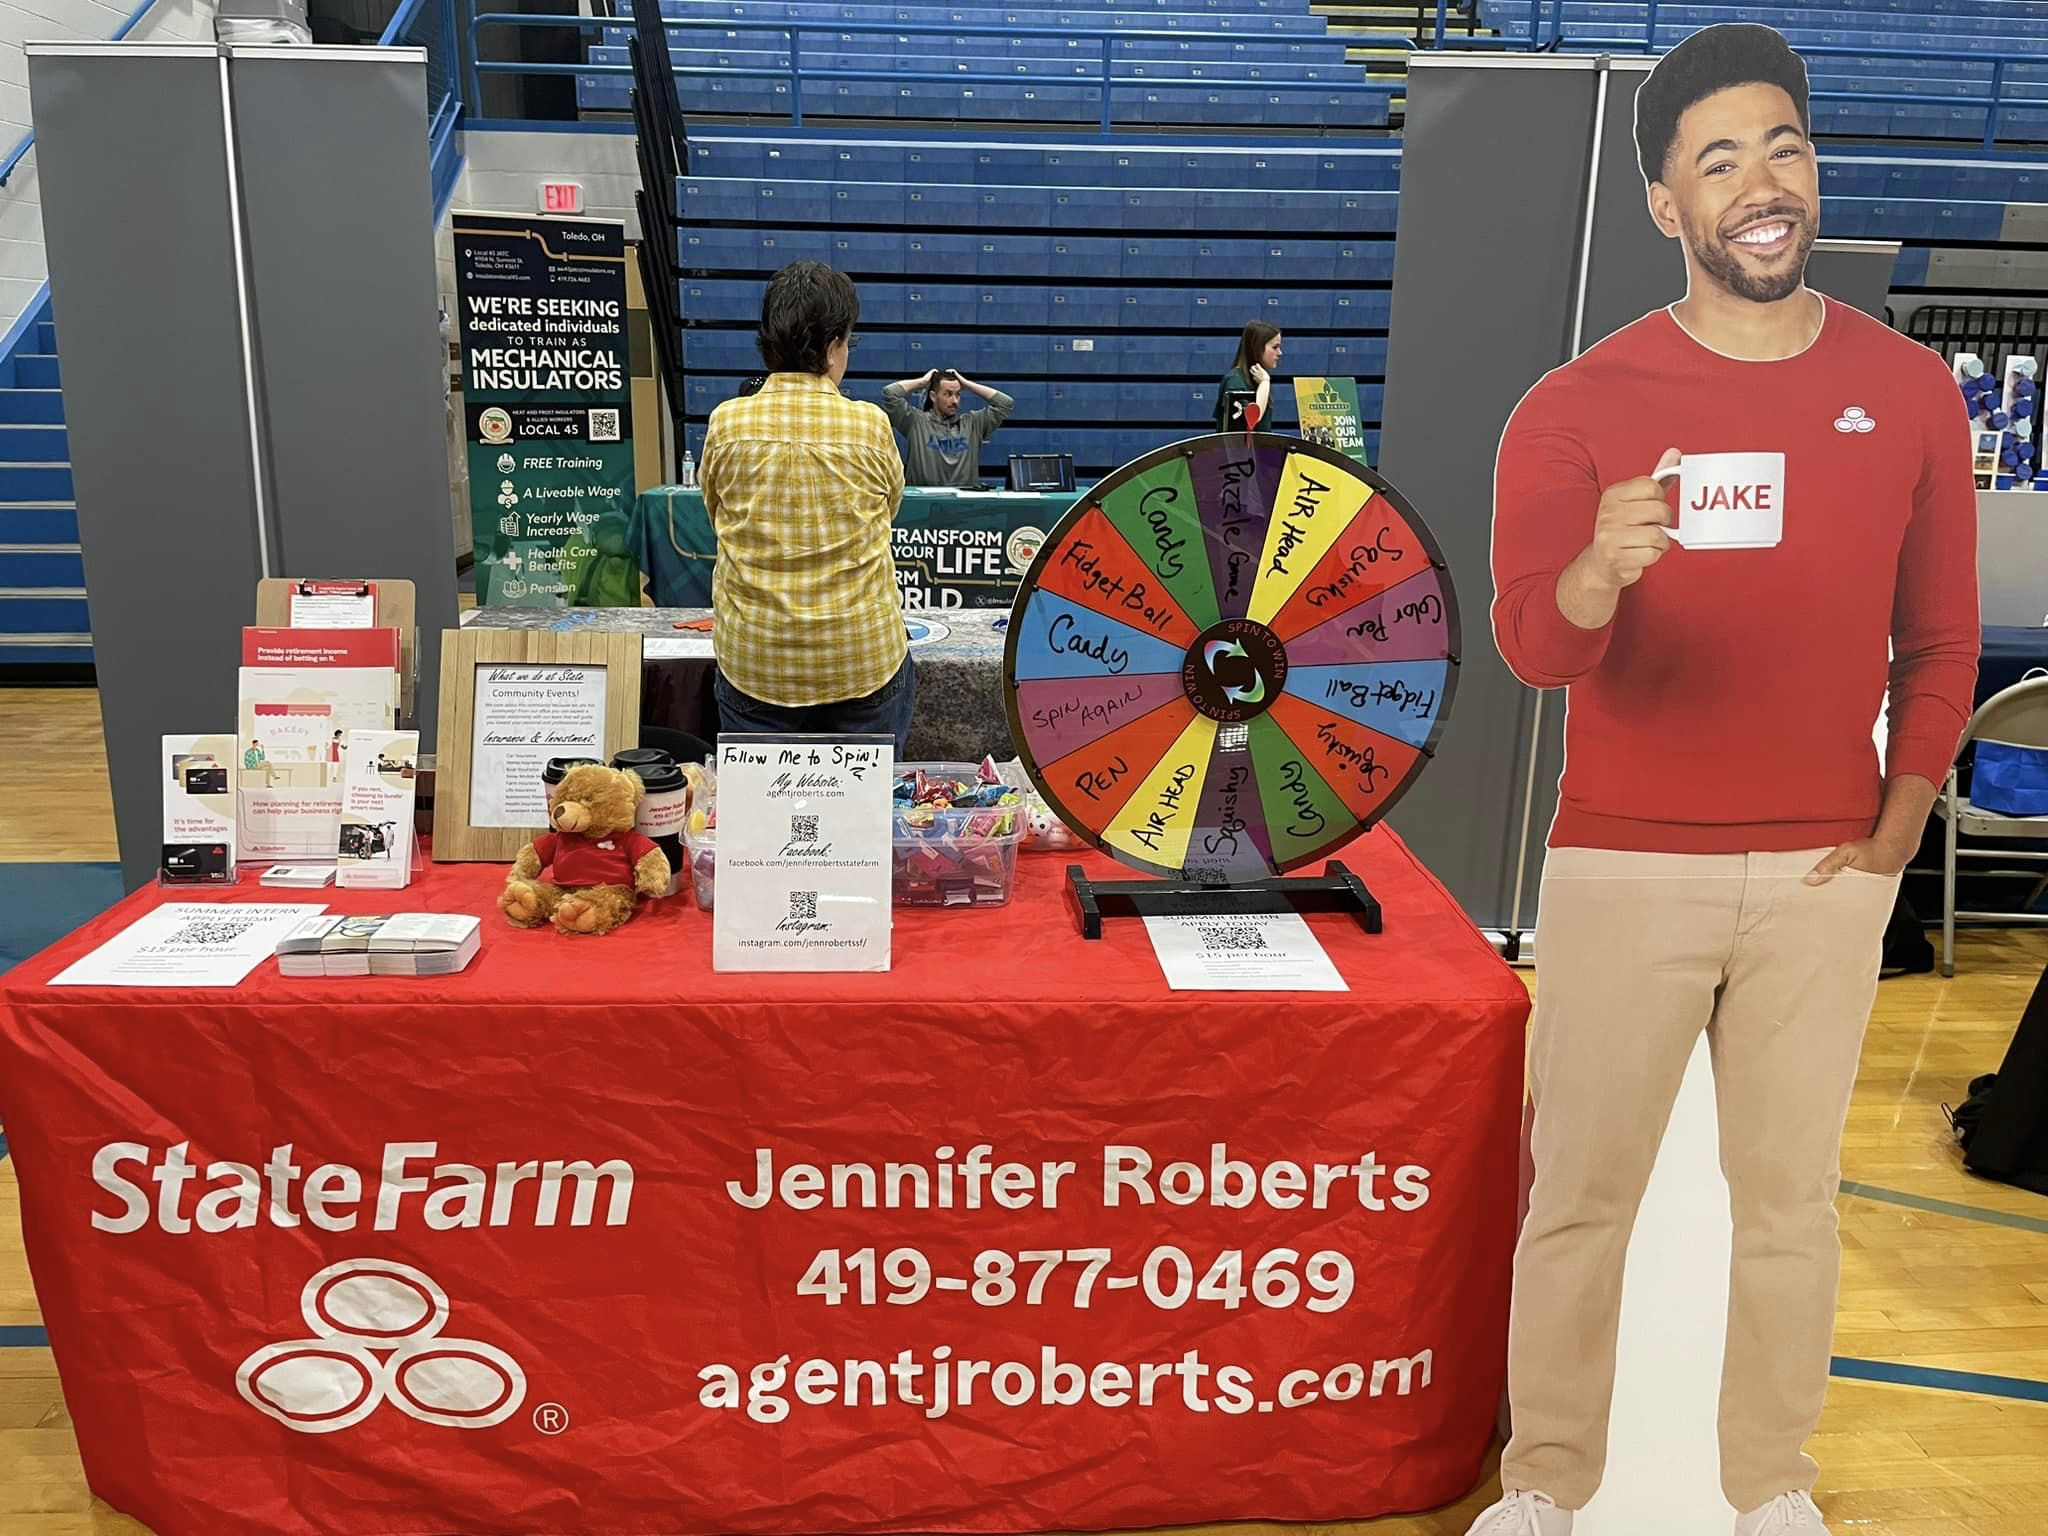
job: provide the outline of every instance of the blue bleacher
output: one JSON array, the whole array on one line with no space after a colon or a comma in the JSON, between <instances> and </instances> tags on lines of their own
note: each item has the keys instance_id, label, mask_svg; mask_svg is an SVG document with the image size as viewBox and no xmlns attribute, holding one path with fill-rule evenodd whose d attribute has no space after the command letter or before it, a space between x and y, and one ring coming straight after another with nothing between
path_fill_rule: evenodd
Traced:
<instances>
[{"instance_id":1,"label":"blue bleacher","mask_svg":"<svg viewBox=\"0 0 2048 1536\"><path fill-rule=\"evenodd\" d=\"M1111 120L1119 125L1173 127L1271 127L1360 130L1386 127L1391 89L1346 60L1345 45L1302 0L1086 0L1076 5L962 7L931 3L829 4L798 0L659 0L665 19L707 23L670 32L680 103L689 115L789 117L796 97L788 80L734 75L733 70L788 70L795 52L806 118L1048 124L1100 122L1103 33L1130 32L1109 42L1113 71L1133 82L1111 90ZM630 108L628 27L604 27L587 61L613 71L577 76L578 103L585 112L626 113ZM1078 34L1019 37L833 32L833 24L1006 27ZM842 79L847 72L1007 74L1017 83ZM783 24L816 27L793 37ZM1171 37L1175 32L1209 34L1193 41Z\"/></svg>"},{"instance_id":2,"label":"blue bleacher","mask_svg":"<svg viewBox=\"0 0 2048 1536\"><path fill-rule=\"evenodd\" d=\"M983 463L994 474L1011 451L1071 451L1082 473L1100 473L1211 419L1216 382L1245 320L1266 317L1286 333L1283 378L1326 373L1358 379L1367 431L1376 438L1390 301L1399 145L1365 135L1263 145L1190 143L1167 134L1072 141L1005 134L1002 124L1096 124L1103 29L1118 76L1111 107L1119 129L1348 131L1385 122L1391 87L1368 75L1305 0L1087 0L1072 6L833 5L795 0L659 0L667 18L718 17L721 26L669 33L689 115L789 117L790 81L717 73L801 67L805 129L692 127L690 165L675 187L688 435L759 366L752 333L766 276L799 256L826 260L857 278L864 307L848 389L873 399L884 381L947 365L1012 393L1018 408ZM1739 18L1776 25L1810 60L1814 109L1822 140L1884 140L2048 142L2048 0L1838 0L1824 6L1658 5L1656 44L1667 48L1701 26ZM2013 204L2048 201L2048 165L2035 159L1825 145L1822 230L1833 238L1900 239L1899 286L1927 280L1932 246L2000 242ZM1619 0L1485 5L1484 21L1509 40L1562 32L1566 48L1641 36L1649 7ZM836 32L832 22L1071 28L1072 38ZM833 71L1000 74L1004 83L830 80ZM584 106L626 108L625 75L583 78ZM623 65L627 30L609 27L589 57ZM939 125L942 134L852 126L857 118ZM1275 393L1276 425L1293 422L1291 390ZM784 24L818 25L792 44ZM1241 34L1184 40L1172 31Z\"/></svg>"},{"instance_id":3,"label":"blue bleacher","mask_svg":"<svg viewBox=\"0 0 2048 1536\"><path fill-rule=\"evenodd\" d=\"M1359 379L1364 417L1376 424L1390 310L1397 151L1392 145L1213 147L1145 143L979 142L780 133L694 135L691 174L678 180L680 295L690 432L759 365L753 330L766 277L794 258L824 259L857 278L863 309L848 389L875 399L883 382L947 365L1009 391L1019 403L983 465L996 474L1009 452L1069 451L1083 473L1099 473L1212 420L1215 386L1245 321L1266 317L1285 331L1287 376L1329 374ZM1292 391L1280 391L1275 423L1293 422Z\"/></svg>"},{"instance_id":4,"label":"blue bleacher","mask_svg":"<svg viewBox=\"0 0 2048 1536\"><path fill-rule=\"evenodd\" d=\"M1101 472L1206 421L1236 333L1248 318L1267 317L1287 335L1283 376L1329 374L1358 378L1365 421L1376 426L1389 318L1398 149L1389 143L1248 147L1131 141L1045 142L859 133L707 130L692 137L692 175L677 180L678 252L690 432L759 365L752 334L765 277L800 256L830 261L859 281L864 311L848 388L873 398L884 381L947 365L1012 392L1019 406L984 463L995 474L1009 451L1072 451L1083 473ZM2008 204L2048 198L2048 165L2013 159L1824 154L1822 227L1832 236L1968 243L1998 240ZM1927 272L1925 249L1902 256L1898 281L1907 287ZM1275 423L1292 422L1292 393L1283 389Z\"/></svg>"}]
</instances>

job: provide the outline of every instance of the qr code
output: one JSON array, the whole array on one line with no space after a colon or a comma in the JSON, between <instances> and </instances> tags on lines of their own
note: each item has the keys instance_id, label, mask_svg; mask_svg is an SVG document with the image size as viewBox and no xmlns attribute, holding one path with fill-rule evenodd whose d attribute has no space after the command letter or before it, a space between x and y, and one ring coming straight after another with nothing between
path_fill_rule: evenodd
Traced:
<instances>
[{"instance_id":1,"label":"qr code","mask_svg":"<svg viewBox=\"0 0 2048 1536\"><path fill-rule=\"evenodd\" d=\"M819 841L819 818L815 815L795 815L791 821L791 842L814 844Z\"/></svg>"},{"instance_id":2,"label":"qr code","mask_svg":"<svg viewBox=\"0 0 2048 1536\"><path fill-rule=\"evenodd\" d=\"M621 440L621 423L619 410L614 409L591 409L588 413L588 440L592 442L617 442Z\"/></svg>"},{"instance_id":3,"label":"qr code","mask_svg":"<svg viewBox=\"0 0 2048 1536\"><path fill-rule=\"evenodd\" d=\"M817 919L817 893L813 891L792 891L790 899L790 915L791 919L812 920Z\"/></svg>"},{"instance_id":4,"label":"qr code","mask_svg":"<svg viewBox=\"0 0 2048 1536\"><path fill-rule=\"evenodd\" d=\"M246 922L231 918L198 918L187 920L169 941L172 945L207 947L224 946L232 943L241 936L248 926Z\"/></svg>"},{"instance_id":5,"label":"qr code","mask_svg":"<svg viewBox=\"0 0 2048 1536\"><path fill-rule=\"evenodd\" d=\"M1263 933L1256 928L1242 925L1206 924L1200 926L1199 931L1204 948L1212 950L1245 951L1264 950L1267 946Z\"/></svg>"}]
</instances>

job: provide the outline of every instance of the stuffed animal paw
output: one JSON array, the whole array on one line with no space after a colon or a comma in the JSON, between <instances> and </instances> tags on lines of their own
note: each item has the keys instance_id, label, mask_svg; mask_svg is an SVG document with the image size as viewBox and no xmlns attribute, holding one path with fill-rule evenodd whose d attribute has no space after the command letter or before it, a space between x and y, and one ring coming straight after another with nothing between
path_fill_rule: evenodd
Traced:
<instances>
[{"instance_id":1,"label":"stuffed animal paw","mask_svg":"<svg viewBox=\"0 0 2048 1536\"><path fill-rule=\"evenodd\" d=\"M547 920L552 904L544 887L529 879L521 879L515 874L507 883L499 898L499 906L514 926L531 928Z\"/></svg>"}]
</instances>

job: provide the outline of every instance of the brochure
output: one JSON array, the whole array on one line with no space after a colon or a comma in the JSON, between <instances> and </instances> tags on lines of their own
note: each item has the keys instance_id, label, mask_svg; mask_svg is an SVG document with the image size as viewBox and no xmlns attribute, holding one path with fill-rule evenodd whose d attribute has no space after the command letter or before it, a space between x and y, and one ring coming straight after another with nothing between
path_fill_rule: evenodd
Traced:
<instances>
[{"instance_id":1,"label":"brochure","mask_svg":"<svg viewBox=\"0 0 2048 1536\"><path fill-rule=\"evenodd\" d=\"M230 734L164 736L163 741L163 823L160 877L166 883L232 883L235 874L236 846L235 774L236 742Z\"/></svg>"},{"instance_id":2,"label":"brochure","mask_svg":"<svg viewBox=\"0 0 2048 1536\"><path fill-rule=\"evenodd\" d=\"M276 949L280 973L297 977L332 975L447 975L464 970L480 949L481 920L465 914L412 913L357 916L326 915L307 919L277 942Z\"/></svg>"},{"instance_id":3,"label":"brochure","mask_svg":"<svg viewBox=\"0 0 2048 1536\"><path fill-rule=\"evenodd\" d=\"M380 667L242 667L239 674L237 828L241 857L259 861L332 862L338 849L342 794L341 762L344 737L349 729L391 730L396 672Z\"/></svg>"},{"instance_id":4,"label":"brochure","mask_svg":"<svg viewBox=\"0 0 2048 1536\"><path fill-rule=\"evenodd\" d=\"M349 731L344 739L343 790L337 849L337 884L343 888L403 889L411 881L417 783L418 731Z\"/></svg>"}]
</instances>

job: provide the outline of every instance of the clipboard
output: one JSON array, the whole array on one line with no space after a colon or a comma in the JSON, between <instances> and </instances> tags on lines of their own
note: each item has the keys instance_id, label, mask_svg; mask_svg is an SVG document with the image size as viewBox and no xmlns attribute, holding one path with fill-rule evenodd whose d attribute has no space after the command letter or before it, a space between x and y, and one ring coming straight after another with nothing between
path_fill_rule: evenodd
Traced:
<instances>
[{"instance_id":1,"label":"clipboard","mask_svg":"<svg viewBox=\"0 0 2048 1536\"><path fill-rule=\"evenodd\" d=\"M419 662L415 583L403 579L370 580L366 583L375 593L377 626L399 630L400 676L399 716L401 724L413 723L416 711L416 687ZM336 578L291 577L262 579L258 582L255 623L260 627L289 628L291 596L307 581L331 581Z\"/></svg>"}]
</instances>

